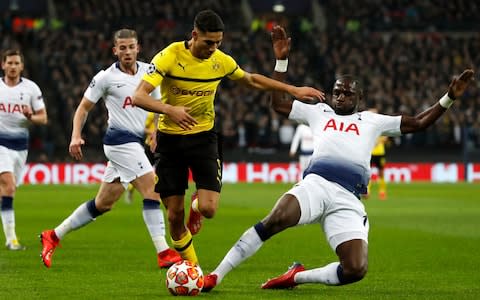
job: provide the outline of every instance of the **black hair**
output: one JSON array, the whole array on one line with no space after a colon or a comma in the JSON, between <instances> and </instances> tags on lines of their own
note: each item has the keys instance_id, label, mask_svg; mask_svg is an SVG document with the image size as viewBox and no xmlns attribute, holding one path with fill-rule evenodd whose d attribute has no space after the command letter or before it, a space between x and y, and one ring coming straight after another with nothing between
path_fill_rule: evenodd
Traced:
<instances>
[{"instance_id":1,"label":"black hair","mask_svg":"<svg viewBox=\"0 0 480 300\"><path fill-rule=\"evenodd\" d=\"M203 10L198 13L195 17L194 22L194 27L203 32L223 32L224 30L224 24L222 20L218 14L211 10Z\"/></svg>"},{"instance_id":2,"label":"black hair","mask_svg":"<svg viewBox=\"0 0 480 300\"><path fill-rule=\"evenodd\" d=\"M354 86L357 91L359 96L363 99L365 95L364 86L360 78L354 75L348 74L341 74L343 75L339 75L336 79L336 81L341 80L347 80L355 84L354 85Z\"/></svg>"},{"instance_id":3,"label":"black hair","mask_svg":"<svg viewBox=\"0 0 480 300\"><path fill-rule=\"evenodd\" d=\"M341 80L347 80L351 82L355 83L355 88L359 91L363 91L364 86L360 79L356 76L349 74L342 74L336 78L336 81Z\"/></svg>"}]
</instances>

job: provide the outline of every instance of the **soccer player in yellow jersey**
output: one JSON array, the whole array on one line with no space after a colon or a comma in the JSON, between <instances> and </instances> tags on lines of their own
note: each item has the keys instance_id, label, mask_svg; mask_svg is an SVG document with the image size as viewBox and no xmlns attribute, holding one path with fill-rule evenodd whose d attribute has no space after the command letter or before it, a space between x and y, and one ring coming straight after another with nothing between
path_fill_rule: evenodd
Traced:
<instances>
[{"instance_id":1,"label":"soccer player in yellow jersey","mask_svg":"<svg viewBox=\"0 0 480 300\"><path fill-rule=\"evenodd\" d=\"M378 171L378 178L377 180L379 184L378 190L379 200L386 200L387 195L385 178L384 177L384 170L386 162L386 153L385 149L388 142L389 138L385 136L380 136L377 140L374 148L371 153L371 160L370 162L371 166L377 167ZM372 180L370 180L368 184L367 191L367 197L370 195L371 191ZM376 113L379 111L376 109L368 110Z\"/></svg>"},{"instance_id":2,"label":"soccer player in yellow jersey","mask_svg":"<svg viewBox=\"0 0 480 300\"><path fill-rule=\"evenodd\" d=\"M203 10L196 15L190 40L172 43L155 55L149 69L138 86L134 95L134 104L149 111L160 113L158 128L156 154L158 158L156 169L158 180L155 188L167 208L170 233L173 245L183 258L198 263L192 240L192 234L196 234L200 228L202 218L212 218L218 207L222 182L222 169L221 154L218 148L218 138L214 128L214 97L221 79L228 78L252 88L263 90L275 90L288 93L299 99L324 99L324 93L309 87L297 87L274 80L262 75L248 73L241 69L233 58L218 49L223 39L224 24L221 18L212 10ZM184 202L185 191L188 187L189 170L191 171L199 195L192 200L187 227L184 222L185 213ZM157 86L161 87L162 101L157 101L148 94ZM277 68L281 69L285 67L278 61Z\"/></svg>"},{"instance_id":3,"label":"soccer player in yellow jersey","mask_svg":"<svg viewBox=\"0 0 480 300\"><path fill-rule=\"evenodd\" d=\"M377 182L378 180L379 186L378 195L381 200L386 200L387 195L386 186L384 175L384 169L386 162L386 156L385 147L388 141L388 137L382 136L377 139L376 144L371 154L371 165L378 167L378 177ZM370 194L372 181L370 179L368 186L368 194Z\"/></svg>"}]
</instances>

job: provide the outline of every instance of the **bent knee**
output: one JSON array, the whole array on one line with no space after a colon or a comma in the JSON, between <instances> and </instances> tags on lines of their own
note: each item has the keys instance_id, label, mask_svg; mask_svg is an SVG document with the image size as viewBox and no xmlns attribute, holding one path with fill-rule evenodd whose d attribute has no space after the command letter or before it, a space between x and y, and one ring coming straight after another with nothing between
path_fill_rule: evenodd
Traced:
<instances>
[{"instance_id":1,"label":"bent knee","mask_svg":"<svg viewBox=\"0 0 480 300\"><path fill-rule=\"evenodd\" d=\"M363 263L354 264L350 265L346 264L343 267L343 277L346 282L344 283L351 283L362 280L365 276L366 276L368 268L368 263L366 262L361 262Z\"/></svg>"},{"instance_id":2,"label":"bent knee","mask_svg":"<svg viewBox=\"0 0 480 300\"><path fill-rule=\"evenodd\" d=\"M13 197L16 191L16 189L14 185L11 185L7 186L8 187L2 189L2 195L5 196L11 196Z\"/></svg>"},{"instance_id":3,"label":"bent knee","mask_svg":"<svg viewBox=\"0 0 480 300\"><path fill-rule=\"evenodd\" d=\"M211 219L209 218L213 218L216 212L216 207L210 206L206 206L208 207L203 207L199 208L200 213L206 218Z\"/></svg>"}]
</instances>

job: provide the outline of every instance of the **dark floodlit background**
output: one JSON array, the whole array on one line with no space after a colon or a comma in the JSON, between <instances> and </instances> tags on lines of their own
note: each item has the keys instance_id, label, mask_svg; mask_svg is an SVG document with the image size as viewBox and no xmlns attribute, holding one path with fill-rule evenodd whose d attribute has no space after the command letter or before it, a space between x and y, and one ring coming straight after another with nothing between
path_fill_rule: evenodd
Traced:
<instances>
[{"instance_id":1,"label":"dark floodlit background","mask_svg":"<svg viewBox=\"0 0 480 300\"><path fill-rule=\"evenodd\" d=\"M480 63L480 5L474 1L361 1L284 1L222 0L194 1L186 0L164 1L83 0L79 1L41 0L32 1L4 0L0 2L0 49L20 48L26 55L26 69L23 75L38 83L44 94L50 119L48 126L32 128L29 162L62 162L71 160L68 153L73 114L92 76L113 62L111 34L118 29L126 26L138 31L142 50L139 59L149 62L154 54L172 42L189 38L194 16L200 9L211 8L220 14L226 25L225 37L221 49L232 55L244 70L270 75L274 66L269 31L276 22L286 27L293 40L289 69L289 82L299 85L310 85L324 90L329 94L336 75L347 73L359 75L364 82L368 94L363 108L377 107L380 112L388 114L416 114L432 104L445 93L452 76L467 68L479 69ZM243 88L225 79L218 91L216 99L217 127L223 136L226 161L288 161L288 150L295 124L275 114L269 107L269 94ZM424 132L395 139L389 150L389 161L456 161L480 159L480 96L477 81L457 103L431 128ZM106 111L102 103L91 112L84 130L86 161L97 162L104 161L101 138L106 127Z\"/></svg>"}]
</instances>

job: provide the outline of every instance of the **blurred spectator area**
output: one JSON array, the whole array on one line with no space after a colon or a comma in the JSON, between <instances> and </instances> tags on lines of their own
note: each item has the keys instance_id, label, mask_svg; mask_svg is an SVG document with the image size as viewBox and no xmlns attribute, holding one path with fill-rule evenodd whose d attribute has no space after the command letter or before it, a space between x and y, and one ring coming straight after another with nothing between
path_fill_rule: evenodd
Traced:
<instances>
[{"instance_id":1,"label":"blurred spectator area","mask_svg":"<svg viewBox=\"0 0 480 300\"><path fill-rule=\"evenodd\" d=\"M111 37L115 30L125 27L135 29L139 34L141 49L139 59L147 62L160 50L171 42L190 38L195 13L208 7L218 12L225 22L226 29L221 49L234 57L241 67L247 71L270 75L274 64L269 31L276 23L285 26L292 39L288 81L293 84L314 86L327 92L328 96L337 75L346 73L359 75L365 86L367 96L361 108L377 107L381 113L415 115L431 105L445 93L453 74L458 74L466 68L480 69L480 22L475 19L480 13L480 5L473 1L456 0L452 1L352 1L317 0L305 1L206 0L202 1L178 0L145 0L140 2L117 0L77 0L69 1L53 0L37 1L3 0L0 5L1 19L0 27L1 49L20 47L26 56L26 69L24 74L39 84L45 96L50 121L47 127L32 127L30 160L67 161L73 114L92 76L114 62ZM217 128L224 136L225 156L227 160L288 160L288 147L295 124L270 110L268 93L250 90L225 79L219 88L216 99ZM462 150L477 151L480 147L480 90L477 82L433 127L422 133L397 138L391 150L402 161L426 151L426 158L431 158L427 151L442 148L442 152L451 154L449 160L462 160ZM106 110L101 101L91 113L83 131L86 141L85 152L88 161L103 161L102 136L106 127ZM284 12L272 11L275 4L284 6Z\"/></svg>"}]
</instances>

